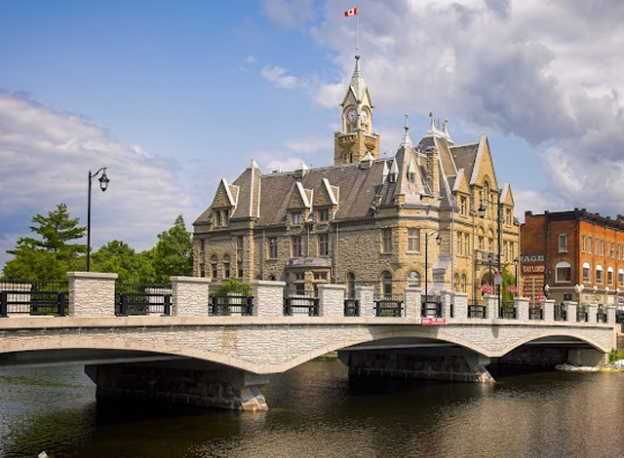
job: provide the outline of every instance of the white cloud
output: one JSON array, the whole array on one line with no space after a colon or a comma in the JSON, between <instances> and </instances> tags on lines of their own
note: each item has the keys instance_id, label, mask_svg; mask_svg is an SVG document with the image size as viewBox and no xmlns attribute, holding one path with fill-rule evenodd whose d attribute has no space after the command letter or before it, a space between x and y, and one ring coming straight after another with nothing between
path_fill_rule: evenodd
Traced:
<instances>
[{"instance_id":1,"label":"white cloud","mask_svg":"<svg viewBox=\"0 0 624 458\"><path fill-rule=\"evenodd\" d=\"M61 203L66 203L72 217L80 217L81 225L86 225L88 178L89 171L94 173L101 167L106 167L110 183L107 192L102 192L96 179L92 186L92 244L95 248L114 239L122 240L137 250L147 249L155 244L157 234L172 226L176 216L183 213L188 228L199 213L178 183L175 163L152 157L139 146L125 144L101 127L81 117L60 113L49 107L20 96L0 92L0 209L0 217L3 221L0 237L1 262L6 260L5 250L13 248L17 236L29 235L30 218L38 213L47 213Z\"/></svg>"},{"instance_id":2,"label":"white cloud","mask_svg":"<svg viewBox=\"0 0 624 458\"><path fill-rule=\"evenodd\" d=\"M262 77L271 82L277 87L287 89L293 89L302 86L301 81L297 78L293 76L285 74L287 71L283 68L279 66L270 67L265 65L260 72Z\"/></svg>"},{"instance_id":3,"label":"white cloud","mask_svg":"<svg viewBox=\"0 0 624 458\"><path fill-rule=\"evenodd\" d=\"M624 105L621 95L624 91L624 58L621 52L624 36L620 18L624 15L624 3L617 0L586 2L522 0L415 0L402 2L361 1L359 5L361 69L374 103L377 117L409 111L424 115L430 111L468 129L522 139L542 154L542 163L550 182L541 184L553 193L545 203L560 204L613 214L624 213L618 191L624 187ZM343 70L340 81L326 81L316 75L289 75L276 70L273 77L288 89L304 89L315 102L328 107L340 102L353 71L355 48L355 21L336 13L336 3L326 2L324 19L310 30L311 36L319 43L336 51L335 60ZM535 183L512 184L513 190L530 189Z\"/></svg>"}]
</instances>

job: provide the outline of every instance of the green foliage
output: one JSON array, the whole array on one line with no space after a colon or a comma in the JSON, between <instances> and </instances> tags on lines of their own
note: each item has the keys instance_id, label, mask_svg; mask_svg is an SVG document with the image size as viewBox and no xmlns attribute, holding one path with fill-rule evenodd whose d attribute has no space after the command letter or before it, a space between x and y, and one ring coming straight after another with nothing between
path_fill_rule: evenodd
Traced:
<instances>
[{"instance_id":1,"label":"green foliage","mask_svg":"<svg viewBox=\"0 0 624 458\"><path fill-rule=\"evenodd\" d=\"M151 260L146 253L137 253L130 247L122 241L114 240L101 247L92 256L92 270L99 272L118 273L118 282L125 283L151 283L154 275L153 268L151 264Z\"/></svg>"},{"instance_id":2,"label":"green foliage","mask_svg":"<svg viewBox=\"0 0 624 458\"><path fill-rule=\"evenodd\" d=\"M179 215L176 219L173 227L157 236L159 240L151 254L154 271L154 283L169 283L169 276L191 276L193 271L192 256L192 238L191 233L186 230L182 215Z\"/></svg>"},{"instance_id":3,"label":"green foliage","mask_svg":"<svg viewBox=\"0 0 624 458\"><path fill-rule=\"evenodd\" d=\"M502 277L503 282L501 286L502 301L513 301L515 296L514 294L507 292L508 287L515 285L515 276L511 272L511 267L510 263L506 263L503 268Z\"/></svg>"},{"instance_id":4,"label":"green foliage","mask_svg":"<svg viewBox=\"0 0 624 458\"><path fill-rule=\"evenodd\" d=\"M252 288L251 284L243 283L236 279L235 277L229 279L225 282L215 291L215 295L223 296L229 294L236 294L246 296L252 296Z\"/></svg>"},{"instance_id":5,"label":"green foliage","mask_svg":"<svg viewBox=\"0 0 624 458\"><path fill-rule=\"evenodd\" d=\"M617 351L613 349L609 352L608 356L609 364L612 364L619 360L620 360L624 359L624 350Z\"/></svg>"},{"instance_id":6,"label":"green foliage","mask_svg":"<svg viewBox=\"0 0 624 458\"><path fill-rule=\"evenodd\" d=\"M72 270L82 270L84 265L83 255L86 251L86 246L81 244L69 244L70 241L84 237L87 228L78 226L79 218L70 218L66 204L60 203L55 210L48 212L47 216L37 214L32 219L34 225L30 226L31 231L39 235L39 238L25 237L18 239L15 249L6 251L10 254L14 254L14 258L6 263L3 269L3 278L26 280L66 280L66 272Z\"/></svg>"}]
</instances>

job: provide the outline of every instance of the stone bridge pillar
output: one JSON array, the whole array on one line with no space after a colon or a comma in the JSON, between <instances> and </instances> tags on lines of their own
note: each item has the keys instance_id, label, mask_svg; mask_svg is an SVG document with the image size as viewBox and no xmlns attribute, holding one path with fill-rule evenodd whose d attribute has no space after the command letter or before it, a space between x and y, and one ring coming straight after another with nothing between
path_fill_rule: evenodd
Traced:
<instances>
[{"instance_id":1,"label":"stone bridge pillar","mask_svg":"<svg viewBox=\"0 0 624 458\"><path fill-rule=\"evenodd\" d=\"M67 272L67 276L69 281L68 308L68 316L73 317L115 317L115 281L119 275L115 273L73 272Z\"/></svg>"},{"instance_id":2,"label":"stone bridge pillar","mask_svg":"<svg viewBox=\"0 0 624 458\"><path fill-rule=\"evenodd\" d=\"M555 321L554 316L554 307L555 301L553 300L546 300L542 302L543 312L543 320L546 321Z\"/></svg>"},{"instance_id":3,"label":"stone bridge pillar","mask_svg":"<svg viewBox=\"0 0 624 458\"><path fill-rule=\"evenodd\" d=\"M565 311L566 311L566 321L571 322L577 322L577 303L572 301L564 301L563 303Z\"/></svg>"},{"instance_id":4,"label":"stone bridge pillar","mask_svg":"<svg viewBox=\"0 0 624 458\"><path fill-rule=\"evenodd\" d=\"M360 315L363 317L374 317L376 316L374 300L374 288L371 286L355 286L355 296L358 301L359 299L360 309Z\"/></svg>"},{"instance_id":5,"label":"stone bridge pillar","mask_svg":"<svg viewBox=\"0 0 624 458\"><path fill-rule=\"evenodd\" d=\"M152 399L174 403L234 410L251 411L267 411L268 407L264 397L258 388L267 384L269 380L269 375L260 375L238 369L230 368L201 361L172 361L164 362L92 365L85 367L85 373L97 384L96 395L97 399L108 398Z\"/></svg>"},{"instance_id":6,"label":"stone bridge pillar","mask_svg":"<svg viewBox=\"0 0 624 458\"><path fill-rule=\"evenodd\" d=\"M494 295L489 295L487 294L483 296L484 302L486 309L486 319L494 319L499 318L498 301L498 296Z\"/></svg>"},{"instance_id":7,"label":"stone bridge pillar","mask_svg":"<svg viewBox=\"0 0 624 458\"><path fill-rule=\"evenodd\" d=\"M529 320L529 314L530 298L522 297L515 297L514 300L514 304L516 308L516 315L518 320Z\"/></svg>"},{"instance_id":8,"label":"stone bridge pillar","mask_svg":"<svg viewBox=\"0 0 624 458\"><path fill-rule=\"evenodd\" d=\"M441 318L448 320L452 317L451 313L453 306L453 292L449 290L443 290L440 290L441 314Z\"/></svg>"},{"instance_id":9,"label":"stone bridge pillar","mask_svg":"<svg viewBox=\"0 0 624 458\"><path fill-rule=\"evenodd\" d=\"M318 284L319 306L319 316L344 317L344 305L346 286L344 285L330 284Z\"/></svg>"},{"instance_id":10,"label":"stone bridge pillar","mask_svg":"<svg viewBox=\"0 0 624 458\"><path fill-rule=\"evenodd\" d=\"M616 307L614 306L608 306L606 307L607 311L607 322L611 324L615 324L616 322Z\"/></svg>"},{"instance_id":11,"label":"stone bridge pillar","mask_svg":"<svg viewBox=\"0 0 624 458\"><path fill-rule=\"evenodd\" d=\"M209 288L211 281L209 278L170 276L172 287L172 301L171 316L208 316Z\"/></svg>"},{"instance_id":12,"label":"stone bridge pillar","mask_svg":"<svg viewBox=\"0 0 624 458\"><path fill-rule=\"evenodd\" d=\"M468 293L463 293L455 292L453 302L453 318L467 318L468 314Z\"/></svg>"},{"instance_id":13,"label":"stone bridge pillar","mask_svg":"<svg viewBox=\"0 0 624 458\"><path fill-rule=\"evenodd\" d=\"M588 304L587 309L588 315L587 322L590 323L597 323L597 315L598 305L594 303L592 304Z\"/></svg>"},{"instance_id":14,"label":"stone bridge pillar","mask_svg":"<svg viewBox=\"0 0 624 458\"><path fill-rule=\"evenodd\" d=\"M404 295L405 317L408 318L421 318L422 313L421 302L421 295L422 289L413 287L409 287L404 290Z\"/></svg>"},{"instance_id":15,"label":"stone bridge pillar","mask_svg":"<svg viewBox=\"0 0 624 458\"><path fill-rule=\"evenodd\" d=\"M253 280L252 287L254 299L253 316L276 317L284 316L284 292L285 282L274 281Z\"/></svg>"}]
</instances>

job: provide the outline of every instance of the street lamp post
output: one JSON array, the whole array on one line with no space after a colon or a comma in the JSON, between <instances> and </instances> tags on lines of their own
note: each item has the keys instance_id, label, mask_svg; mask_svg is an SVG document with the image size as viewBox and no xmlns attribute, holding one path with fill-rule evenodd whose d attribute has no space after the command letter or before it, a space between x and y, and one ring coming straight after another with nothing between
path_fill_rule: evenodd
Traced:
<instances>
[{"instance_id":1,"label":"street lamp post","mask_svg":"<svg viewBox=\"0 0 624 458\"><path fill-rule=\"evenodd\" d=\"M103 192L107 189L109 181L106 174L106 167L103 167L93 174L89 170L88 179L88 208L87 231L87 254L86 269L88 273L90 270L90 253L91 245L90 247L91 231L91 188L92 182L102 171L102 175L98 180L100 183L100 187Z\"/></svg>"},{"instance_id":2,"label":"street lamp post","mask_svg":"<svg viewBox=\"0 0 624 458\"><path fill-rule=\"evenodd\" d=\"M485 203L493 205L496 204L497 214L497 232L498 250L497 271L502 274L501 265L501 248L502 244L501 240L502 232L501 228L502 222L502 206L500 200L500 192L499 190L497 202L490 201L489 199L482 199L478 210L479 214L482 219L485 217L486 211L484 204ZM501 286L499 283L498 288L498 305L499 311L501 304Z\"/></svg>"},{"instance_id":3,"label":"street lamp post","mask_svg":"<svg viewBox=\"0 0 624 458\"><path fill-rule=\"evenodd\" d=\"M439 247L441 241L441 237L438 231L433 231L433 232L425 234L425 286L424 284L425 300L422 302L427 302L428 298L428 243L429 237L437 232L436 241Z\"/></svg>"}]
</instances>

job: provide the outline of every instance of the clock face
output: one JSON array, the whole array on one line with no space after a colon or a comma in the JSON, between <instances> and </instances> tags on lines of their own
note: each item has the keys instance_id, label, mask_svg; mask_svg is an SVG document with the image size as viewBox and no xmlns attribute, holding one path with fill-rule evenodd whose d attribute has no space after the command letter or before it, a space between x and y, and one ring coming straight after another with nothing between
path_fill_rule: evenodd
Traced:
<instances>
[{"instance_id":1,"label":"clock face","mask_svg":"<svg viewBox=\"0 0 624 458\"><path fill-rule=\"evenodd\" d=\"M356 113L355 109L351 109L348 113L347 116L347 120L352 123L353 122L354 122L357 117L357 113Z\"/></svg>"},{"instance_id":2,"label":"clock face","mask_svg":"<svg viewBox=\"0 0 624 458\"><path fill-rule=\"evenodd\" d=\"M360 114L362 123L366 124L368 120L368 117L366 111L362 111L361 116Z\"/></svg>"}]
</instances>

